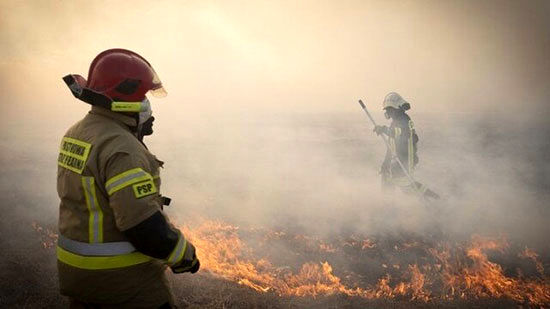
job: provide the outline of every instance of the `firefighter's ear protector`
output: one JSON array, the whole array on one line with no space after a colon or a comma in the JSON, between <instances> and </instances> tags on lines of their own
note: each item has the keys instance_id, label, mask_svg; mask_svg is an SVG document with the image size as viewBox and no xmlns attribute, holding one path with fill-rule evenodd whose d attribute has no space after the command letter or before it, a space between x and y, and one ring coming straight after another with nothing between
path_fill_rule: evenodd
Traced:
<instances>
[{"instance_id":1,"label":"firefighter's ear protector","mask_svg":"<svg viewBox=\"0 0 550 309\"><path fill-rule=\"evenodd\" d=\"M400 108L404 110L405 111L410 109L411 107L409 103L407 102L405 103L403 103Z\"/></svg>"},{"instance_id":2,"label":"firefighter's ear protector","mask_svg":"<svg viewBox=\"0 0 550 309\"><path fill-rule=\"evenodd\" d=\"M115 112L129 112L136 113L145 112L150 110L150 104L146 97L142 102L118 102L105 95L85 87L86 81L82 76L74 74L70 74L63 77L63 79L75 97L80 100L91 105L102 107Z\"/></svg>"}]
</instances>

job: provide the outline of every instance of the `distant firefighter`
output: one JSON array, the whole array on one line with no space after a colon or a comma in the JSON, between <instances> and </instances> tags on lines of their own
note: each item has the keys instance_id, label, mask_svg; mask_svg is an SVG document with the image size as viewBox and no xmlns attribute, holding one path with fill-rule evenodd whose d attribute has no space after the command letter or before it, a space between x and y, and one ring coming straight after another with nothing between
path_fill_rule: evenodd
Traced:
<instances>
[{"instance_id":1,"label":"distant firefighter","mask_svg":"<svg viewBox=\"0 0 550 309\"><path fill-rule=\"evenodd\" d=\"M175 303L165 275L165 269L169 266L174 273L197 272L200 266L194 247L167 219L162 207L169 204L170 199L161 195L159 167L163 165L147 148L143 142L143 136L152 134L153 117L150 103L146 95L161 96L166 95L161 82L151 65L141 56L131 51L122 49L110 49L99 54L91 63L87 81L79 75L68 75L63 78L75 97L91 105L91 109L85 117L70 128L62 139L58 161L57 190L60 198L59 219L59 235L57 251L60 292L70 298L71 308L171 308Z\"/></svg>"},{"instance_id":2,"label":"distant firefighter","mask_svg":"<svg viewBox=\"0 0 550 309\"><path fill-rule=\"evenodd\" d=\"M415 167L418 163L417 144L419 139L414 128L413 122L405 112L410 109L410 104L406 101L398 94L394 92L390 92L384 99L383 104L383 108L386 118L392 121L389 127L377 125L374 130L378 135L383 134L387 135L389 144L384 161L381 168L382 185L385 190L392 190L396 187L400 188L405 192L413 192L417 190L426 198L438 199L440 196L419 182L415 182L413 186L403 170L396 160L392 158L392 153L396 155L409 175L413 176Z\"/></svg>"}]
</instances>

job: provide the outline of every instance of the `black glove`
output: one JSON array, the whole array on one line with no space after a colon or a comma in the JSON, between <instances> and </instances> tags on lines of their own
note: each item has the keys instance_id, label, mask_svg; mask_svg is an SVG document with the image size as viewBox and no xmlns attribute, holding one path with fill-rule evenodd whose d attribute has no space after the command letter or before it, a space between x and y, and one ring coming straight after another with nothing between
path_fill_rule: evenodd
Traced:
<instances>
[{"instance_id":1,"label":"black glove","mask_svg":"<svg viewBox=\"0 0 550 309\"><path fill-rule=\"evenodd\" d=\"M387 126L384 126L376 125L374 129L373 128L373 132L374 132L378 135L383 134L381 133L386 133L388 129Z\"/></svg>"},{"instance_id":2,"label":"black glove","mask_svg":"<svg viewBox=\"0 0 550 309\"><path fill-rule=\"evenodd\" d=\"M195 251L195 247L190 243L189 243L185 254L181 261L177 264L171 266L172 271L177 274L181 273L190 272L193 274L197 272L200 268L200 262L196 255ZM193 256L189 259L188 256Z\"/></svg>"},{"instance_id":3,"label":"black glove","mask_svg":"<svg viewBox=\"0 0 550 309\"><path fill-rule=\"evenodd\" d=\"M189 272L193 274L197 272L200 268L200 262L199 260L195 255L192 261L183 260L178 264L171 267L172 271L177 274L182 273Z\"/></svg>"}]
</instances>

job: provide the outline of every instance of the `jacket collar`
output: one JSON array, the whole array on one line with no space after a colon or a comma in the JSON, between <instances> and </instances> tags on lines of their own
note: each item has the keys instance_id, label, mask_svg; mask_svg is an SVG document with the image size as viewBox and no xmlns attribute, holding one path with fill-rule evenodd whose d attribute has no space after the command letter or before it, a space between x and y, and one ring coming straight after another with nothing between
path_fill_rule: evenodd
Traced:
<instances>
[{"instance_id":1,"label":"jacket collar","mask_svg":"<svg viewBox=\"0 0 550 309\"><path fill-rule=\"evenodd\" d=\"M134 128L138 125L136 119L130 116L115 112L106 109L101 107L96 106L92 106L90 112L91 114L95 114L107 117L108 118L115 120L117 122L121 123L130 128Z\"/></svg>"}]
</instances>

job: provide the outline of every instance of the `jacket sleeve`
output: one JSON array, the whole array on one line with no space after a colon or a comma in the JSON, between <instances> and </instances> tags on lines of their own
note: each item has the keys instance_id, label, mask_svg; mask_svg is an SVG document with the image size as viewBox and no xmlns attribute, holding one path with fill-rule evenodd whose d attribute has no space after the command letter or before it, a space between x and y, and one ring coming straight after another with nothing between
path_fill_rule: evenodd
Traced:
<instances>
[{"instance_id":1,"label":"jacket sleeve","mask_svg":"<svg viewBox=\"0 0 550 309\"><path fill-rule=\"evenodd\" d=\"M161 209L162 199L156 187L152 174L156 174L155 167L150 166L144 158L126 153L118 153L107 163L105 189L109 197L109 203L113 211L117 228L122 231L137 250L145 254L159 259L163 259L171 266L177 264L186 259L192 259L194 254L194 247L186 240L181 232L170 224Z\"/></svg>"},{"instance_id":2,"label":"jacket sleeve","mask_svg":"<svg viewBox=\"0 0 550 309\"><path fill-rule=\"evenodd\" d=\"M113 210L117 227L122 231L126 230L134 226L148 218L161 209L161 198L154 182L152 174L154 173L149 163L144 159L136 155L125 153L116 153L109 161L106 167L106 173L105 190L108 195L110 205Z\"/></svg>"},{"instance_id":3,"label":"jacket sleeve","mask_svg":"<svg viewBox=\"0 0 550 309\"><path fill-rule=\"evenodd\" d=\"M177 264L181 261L192 261L194 253L194 247L185 240L179 230L170 225L162 212L158 211L151 216L135 226L124 231L123 233L136 248L140 252L158 259L164 259L171 265Z\"/></svg>"}]
</instances>

